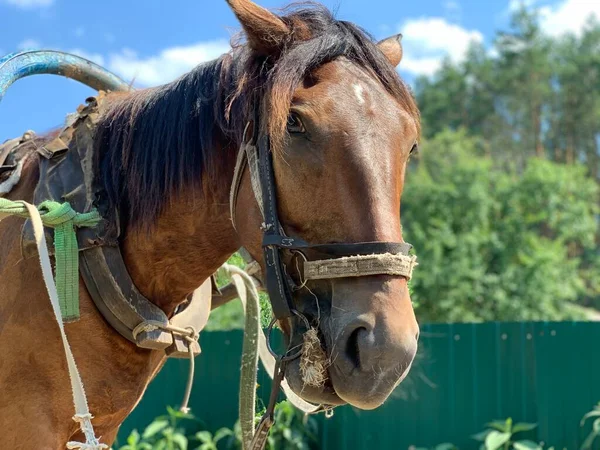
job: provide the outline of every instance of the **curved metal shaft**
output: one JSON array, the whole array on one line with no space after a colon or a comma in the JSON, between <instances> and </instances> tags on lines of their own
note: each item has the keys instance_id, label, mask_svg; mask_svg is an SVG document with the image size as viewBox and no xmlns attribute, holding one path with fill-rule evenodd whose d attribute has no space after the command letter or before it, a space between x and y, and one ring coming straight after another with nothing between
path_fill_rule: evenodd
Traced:
<instances>
[{"instance_id":1,"label":"curved metal shaft","mask_svg":"<svg viewBox=\"0 0 600 450\"><path fill-rule=\"evenodd\" d=\"M12 53L0 59L0 102L9 86L19 79L32 75L43 74L52 74L59 75L76 80L96 90L125 91L132 90L130 85L106 69L84 58L64 52L48 50L31 50Z\"/></svg>"}]
</instances>

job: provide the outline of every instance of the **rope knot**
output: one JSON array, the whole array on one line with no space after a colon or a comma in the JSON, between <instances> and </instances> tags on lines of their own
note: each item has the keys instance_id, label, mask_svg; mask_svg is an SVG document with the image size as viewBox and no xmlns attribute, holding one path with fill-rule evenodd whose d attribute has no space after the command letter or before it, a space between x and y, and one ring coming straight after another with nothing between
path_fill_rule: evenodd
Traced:
<instances>
[{"instance_id":1,"label":"rope knot","mask_svg":"<svg viewBox=\"0 0 600 450\"><path fill-rule=\"evenodd\" d=\"M78 423L86 439L86 443L74 441L68 442L66 447L70 450L72 449L87 450L100 450L109 449L108 445L100 443L95 437L93 427L91 421L93 417L89 412L84 414L76 414L73 418L74 421Z\"/></svg>"},{"instance_id":2,"label":"rope knot","mask_svg":"<svg viewBox=\"0 0 600 450\"><path fill-rule=\"evenodd\" d=\"M188 334L184 336L187 341L191 343L192 342L197 341L199 338L199 334L196 329L192 326L188 326L184 329L188 331Z\"/></svg>"},{"instance_id":3,"label":"rope knot","mask_svg":"<svg viewBox=\"0 0 600 450\"><path fill-rule=\"evenodd\" d=\"M100 221L100 214L95 210L88 213L79 213L74 210L68 202L61 203L54 201L44 201L39 206L39 208L44 225L51 227L57 227L70 223L75 227L83 227L94 226Z\"/></svg>"}]
</instances>

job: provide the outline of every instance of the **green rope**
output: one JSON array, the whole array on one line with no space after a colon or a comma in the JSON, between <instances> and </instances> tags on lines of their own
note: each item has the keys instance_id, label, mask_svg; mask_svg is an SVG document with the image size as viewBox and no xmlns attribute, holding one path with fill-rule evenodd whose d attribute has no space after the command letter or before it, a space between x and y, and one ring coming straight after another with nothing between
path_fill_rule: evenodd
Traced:
<instances>
[{"instance_id":1,"label":"green rope","mask_svg":"<svg viewBox=\"0 0 600 450\"><path fill-rule=\"evenodd\" d=\"M75 227L94 227L101 219L99 213L94 210L88 213L78 213L67 203L61 203L53 201L44 201L38 207L44 226L54 228L54 241L56 268L55 273L55 280L60 303L60 307L63 318L67 321L79 318L79 282L78 259L78 245L75 231ZM26 218L30 217L23 203L19 201L13 201L0 197L0 216L11 215Z\"/></svg>"}]
</instances>

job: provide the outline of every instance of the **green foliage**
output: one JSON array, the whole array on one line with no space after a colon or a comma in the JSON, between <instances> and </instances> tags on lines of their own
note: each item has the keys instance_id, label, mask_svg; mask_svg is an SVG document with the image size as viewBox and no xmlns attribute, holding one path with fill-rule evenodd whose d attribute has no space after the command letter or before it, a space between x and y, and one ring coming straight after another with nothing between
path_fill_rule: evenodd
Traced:
<instances>
[{"instance_id":1,"label":"green foliage","mask_svg":"<svg viewBox=\"0 0 600 450\"><path fill-rule=\"evenodd\" d=\"M205 329L208 331L221 330L244 329L244 312L240 301L235 299L230 302L212 311ZM267 294L263 292L259 292L259 296L261 307L261 323L263 327L267 327L271 318L271 306ZM241 268L245 268L245 263L242 257L239 253L234 253L226 262ZM221 273L217 273L217 284L220 288L231 281Z\"/></svg>"},{"instance_id":2,"label":"green foliage","mask_svg":"<svg viewBox=\"0 0 600 450\"><path fill-rule=\"evenodd\" d=\"M221 428L216 431L214 435L208 431L200 431L195 434L195 438L202 443L197 450L218 450L217 444L223 439L233 435L233 431L227 428Z\"/></svg>"},{"instance_id":3,"label":"green foliage","mask_svg":"<svg viewBox=\"0 0 600 450\"><path fill-rule=\"evenodd\" d=\"M598 187L585 173L585 167L578 165L567 166L536 158L530 159L520 174L500 168L487 158L480 139L471 137L463 130L453 131L447 130L422 143L420 156L408 177L403 196L402 213L405 239L415 246L420 265L411 283L420 321L542 320L574 318L574 311L567 306L592 288L597 290L599 273L591 270L585 255L596 254L595 235L598 231Z\"/></svg>"},{"instance_id":4,"label":"green foliage","mask_svg":"<svg viewBox=\"0 0 600 450\"><path fill-rule=\"evenodd\" d=\"M274 414L274 423L269 433L266 445L265 450L313 450L318 448L318 425L316 419L312 416L304 416L302 412L296 409L292 404L287 401L277 403ZM234 450L242 450L242 436L239 420L234 426L233 432L227 443L227 449ZM258 424L265 410L264 407L256 413L256 424Z\"/></svg>"},{"instance_id":5,"label":"green foliage","mask_svg":"<svg viewBox=\"0 0 600 450\"><path fill-rule=\"evenodd\" d=\"M581 446L581 450L586 450L591 449L593 444L596 439L600 434L600 403L598 403L593 409L584 415L581 421L580 425L583 427L589 418L594 418L592 425L592 429Z\"/></svg>"},{"instance_id":6,"label":"green foliage","mask_svg":"<svg viewBox=\"0 0 600 450\"><path fill-rule=\"evenodd\" d=\"M114 448L117 450L242 450L242 444L240 424L238 420L232 429L224 427L217 430L214 434L207 430L198 428L202 423L191 414L185 414L168 407L168 414L157 418L147 426L141 435L137 430L133 430L128 437L126 445ZM318 427L316 419L311 416L306 417L288 401L284 401L277 404L275 410L275 422L269 433L266 450L310 450L318 448ZM257 424L262 414L264 409L257 413Z\"/></svg>"},{"instance_id":7,"label":"green foliage","mask_svg":"<svg viewBox=\"0 0 600 450\"><path fill-rule=\"evenodd\" d=\"M481 450L493 450L502 449L507 450L511 449L520 450L543 450L541 445L529 440L514 440L514 434L521 432L525 432L533 430L538 425L527 423L519 423L513 424L512 418L508 418L504 421L494 421L486 424L487 428L472 437L476 440L482 442Z\"/></svg>"},{"instance_id":8,"label":"green foliage","mask_svg":"<svg viewBox=\"0 0 600 450\"><path fill-rule=\"evenodd\" d=\"M188 450L188 438L186 437L185 428L181 426L183 421L195 421L194 416L175 410L171 407L167 407L167 415L157 417L154 421L147 426L141 435L137 430L133 430L127 439L127 444L117 449L119 450Z\"/></svg>"},{"instance_id":9,"label":"green foliage","mask_svg":"<svg viewBox=\"0 0 600 450\"><path fill-rule=\"evenodd\" d=\"M521 439L515 440L515 434L522 433L534 430L538 424L526 423L519 423L513 424L511 417L503 421L494 421L486 424L486 428L482 431L472 436L474 440L481 442L480 450L543 450L542 445L527 439ZM443 443L435 446L431 450L459 450L454 444L448 443ZM428 450L425 448L414 448L410 450ZM552 447L547 450L553 450Z\"/></svg>"},{"instance_id":10,"label":"green foliage","mask_svg":"<svg viewBox=\"0 0 600 450\"><path fill-rule=\"evenodd\" d=\"M533 8L514 10L508 29L497 32L491 49L487 49L481 44L473 44L463 61L456 63L447 60L432 77L421 77L416 84L416 95L423 120L425 134L429 139L449 127L454 130L465 128L471 136L482 137L487 152L495 161L512 168L522 168L531 155L548 158L561 163L572 164L577 161L586 161L588 174L600 182L600 157L597 138L600 133L600 56L597 50L600 43L600 25L597 20L590 21L580 34L555 36L546 35L540 26L540 12Z\"/></svg>"},{"instance_id":11,"label":"green foliage","mask_svg":"<svg viewBox=\"0 0 600 450\"><path fill-rule=\"evenodd\" d=\"M467 166L457 169L454 179L446 179L447 190L454 185L455 194L473 195L467 188L452 184L461 182L460 175L472 178L472 189L499 189L513 200L506 202L492 219L504 221L506 212L511 214L503 236L492 229L490 238L496 238L501 251L505 243L500 237L511 237L510 230L519 234L512 246L521 250L499 256L497 251L480 257L486 259L499 257L500 267L478 271L485 275L469 290L469 277L465 278L465 267L458 267L462 276L455 277L453 269L445 282L431 281L441 294L449 285L463 284L473 298L483 298L493 304L500 302L502 311L491 311L485 318L566 318L560 308L547 304L542 308L549 313L542 316L538 310L516 314L517 304L510 306L511 301L528 297L527 291L552 296L557 294L567 308L576 311L564 302L576 300L579 305L600 308L600 230L597 225L598 187L600 180L600 22L592 17L579 34L547 35L540 25L540 10L535 6L514 10L508 29L497 32L491 49L479 44L472 45L463 61L457 63L447 60L433 76L417 79L415 91L422 118L425 137L438 145L448 129L461 133L468 147L476 146L478 153L488 158L487 167L497 171L482 180L480 162L460 161ZM472 252L477 246L476 233L435 231L447 240L460 239L463 253ZM454 165L454 159L446 154L446 148L429 146L440 164ZM544 282L548 277L559 276L565 281L576 270L577 276L562 284ZM485 208L498 205L483 202L470 216L486 213ZM562 275L559 266L550 267L562 257L568 267ZM525 264L521 271L515 264L509 269L506 257ZM471 206L472 196L458 202L461 208ZM447 299L441 310L447 310L453 299ZM426 224L444 219L434 215ZM575 220L578 210L582 211L582 222ZM414 211L404 216L412 222ZM478 222L478 226L487 231L486 223ZM497 269L507 269L503 278ZM484 300L474 302L475 309ZM556 165L567 166L563 172ZM476 271L470 271L471 276L478 276ZM476 267L477 256L471 267Z\"/></svg>"},{"instance_id":12,"label":"green foliage","mask_svg":"<svg viewBox=\"0 0 600 450\"><path fill-rule=\"evenodd\" d=\"M275 421L268 439L267 450L309 450L315 448L318 443L317 437L318 429L316 420L311 416L305 416L290 403L286 401L279 404L275 412Z\"/></svg>"}]
</instances>

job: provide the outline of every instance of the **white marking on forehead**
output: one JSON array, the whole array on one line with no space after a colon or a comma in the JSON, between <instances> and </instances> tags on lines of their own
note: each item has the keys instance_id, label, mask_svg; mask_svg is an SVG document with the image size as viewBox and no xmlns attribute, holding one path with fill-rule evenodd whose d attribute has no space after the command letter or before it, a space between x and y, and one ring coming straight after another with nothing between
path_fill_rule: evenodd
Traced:
<instances>
[{"instance_id":1,"label":"white marking on forehead","mask_svg":"<svg viewBox=\"0 0 600 450\"><path fill-rule=\"evenodd\" d=\"M354 91L360 105L365 103L365 99L363 95L363 90L364 92L363 86L357 83L353 85Z\"/></svg>"}]
</instances>

